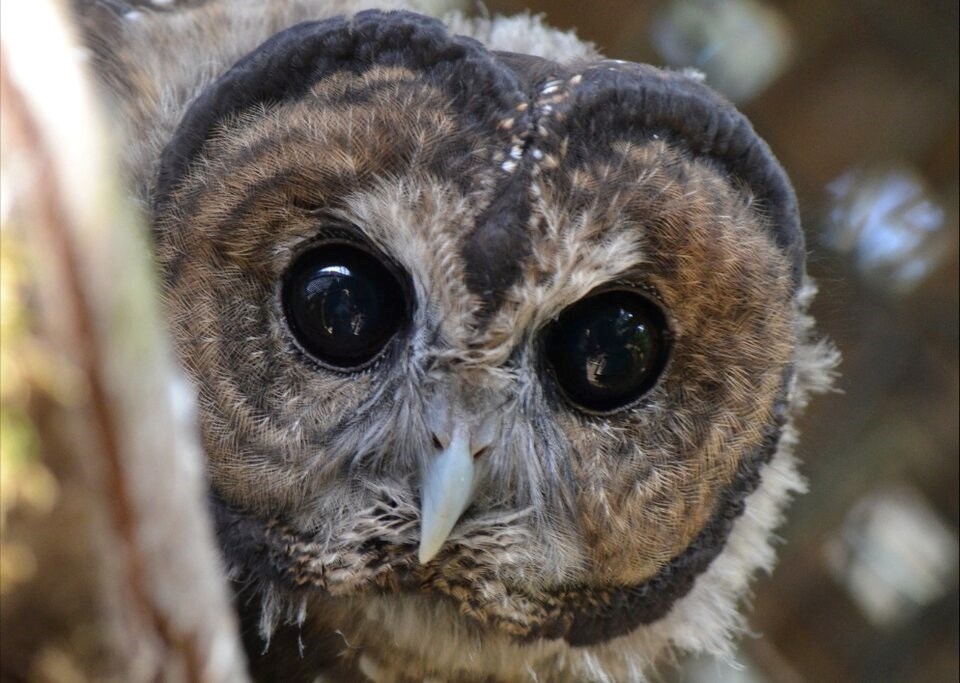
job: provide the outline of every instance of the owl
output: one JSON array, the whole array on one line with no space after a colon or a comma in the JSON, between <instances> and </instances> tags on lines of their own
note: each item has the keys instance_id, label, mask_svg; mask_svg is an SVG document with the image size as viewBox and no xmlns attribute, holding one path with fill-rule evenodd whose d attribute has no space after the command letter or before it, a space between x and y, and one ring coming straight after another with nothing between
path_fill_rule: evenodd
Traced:
<instances>
[{"instance_id":1,"label":"owl","mask_svg":"<svg viewBox=\"0 0 960 683\"><path fill-rule=\"evenodd\" d=\"M130 186L149 216L169 325L183 368L196 390L212 512L254 677L267 681L642 681L661 658L675 650L726 654L745 624L738 607L754 574L773 565L772 533L790 496L804 487L794 462L795 420L812 392L827 388L836 354L814 334L795 195L781 166L741 113L692 74L602 58L592 47L529 16L473 20L430 6L308 0L190 2L160 6L88 1L75 6L110 107L125 135L122 158Z\"/></svg>"}]
</instances>

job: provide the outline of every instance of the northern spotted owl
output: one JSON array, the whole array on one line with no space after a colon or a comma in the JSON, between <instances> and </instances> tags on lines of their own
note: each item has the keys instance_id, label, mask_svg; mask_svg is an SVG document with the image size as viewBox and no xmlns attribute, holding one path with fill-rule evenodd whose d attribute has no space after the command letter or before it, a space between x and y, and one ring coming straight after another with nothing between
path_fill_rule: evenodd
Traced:
<instances>
[{"instance_id":1,"label":"northern spotted owl","mask_svg":"<svg viewBox=\"0 0 960 683\"><path fill-rule=\"evenodd\" d=\"M358 11L357 4L309 0L193 2L161 9L90 0L77 6L97 70L126 134L123 163L150 217L169 321L183 367L196 388L214 517L254 671L261 680L638 681L667 650L723 652L744 624L737 607L754 572L772 566L771 535L787 499L803 485L795 470L793 421L812 391L826 387L834 353L814 339L795 195L780 165L744 117L694 75L601 58L591 47L530 17L471 20L452 13L443 22L409 11Z\"/></svg>"}]
</instances>

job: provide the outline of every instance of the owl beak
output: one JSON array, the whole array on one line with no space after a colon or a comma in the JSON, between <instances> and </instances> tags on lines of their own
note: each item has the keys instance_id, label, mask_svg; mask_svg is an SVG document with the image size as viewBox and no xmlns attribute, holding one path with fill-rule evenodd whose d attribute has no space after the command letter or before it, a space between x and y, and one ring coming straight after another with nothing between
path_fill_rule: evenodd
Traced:
<instances>
[{"instance_id":1,"label":"owl beak","mask_svg":"<svg viewBox=\"0 0 960 683\"><path fill-rule=\"evenodd\" d=\"M419 550L419 562L425 564L435 557L447 539L451 531L473 498L475 482L474 455L471 448L471 435L467 425L456 420L450 434L450 441L437 456L429 460L422 474L421 511L421 536Z\"/></svg>"}]
</instances>

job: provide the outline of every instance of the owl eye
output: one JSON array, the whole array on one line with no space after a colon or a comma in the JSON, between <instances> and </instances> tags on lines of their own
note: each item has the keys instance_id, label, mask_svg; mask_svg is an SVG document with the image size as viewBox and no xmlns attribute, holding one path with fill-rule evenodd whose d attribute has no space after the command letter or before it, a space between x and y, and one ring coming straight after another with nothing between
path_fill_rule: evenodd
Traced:
<instances>
[{"instance_id":1,"label":"owl eye","mask_svg":"<svg viewBox=\"0 0 960 683\"><path fill-rule=\"evenodd\" d=\"M609 290L586 298L569 307L547 328L544 340L544 350L560 388L572 402L589 411L606 412L628 405L651 389L664 369L669 351L669 334L664 312L646 296L628 290Z\"/></svg>"},{"instance_id":2,"label":"owl eye","mask_svg":"<svg viewBox=\"0 0 960 683\"><path fill-rule=\"evenodd\" d=\"M282 285L281 296L286 321L292 333L303 349L323 363L339 369L357 370L375 357L398 331L407 317L406 287L392 269L370 251L352 244L336 242L320 245L298 257L287 272Z\"/></svg>"}]
</instances>

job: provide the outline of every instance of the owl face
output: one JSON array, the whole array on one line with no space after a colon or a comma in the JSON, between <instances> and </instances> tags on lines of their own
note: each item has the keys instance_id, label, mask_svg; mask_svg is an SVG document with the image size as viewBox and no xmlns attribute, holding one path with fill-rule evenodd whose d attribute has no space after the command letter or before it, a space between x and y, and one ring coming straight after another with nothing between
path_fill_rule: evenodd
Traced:
<instances>
[{"instance_id":1,"label":"owl face","mask_svg":"<svg viewBox=\"0 0 960 683\"><path fill-rule=\"evenodd\" d=\"M604 61L573 70L538 58L492 52L418 15L365 13L352 18L302 24L275 36L198 97L163 156L155 203L155 224L168 304L182 359L198 388L202 431L227 558L258 579L289 593L344 597L419 594L423 604L454 604L470 628L522 641L562 638L575 645L600 643L663 617L721 551L762 467L776 451L793 374L803 249L791 189L767 149L740 115L696 81L648 67Z\"/></svg>"}]
</instances>

